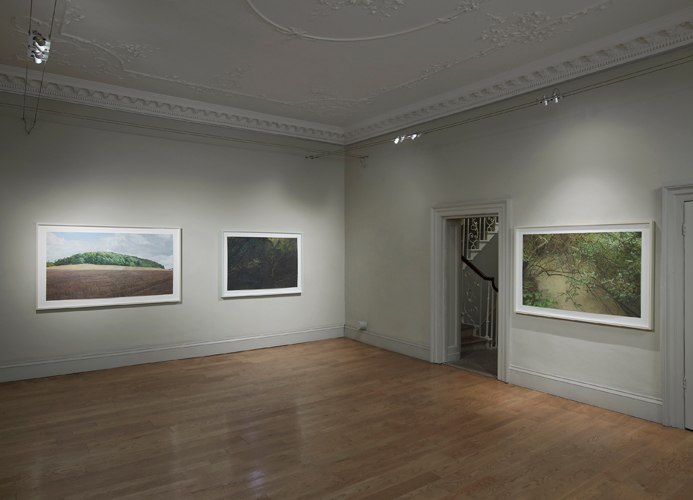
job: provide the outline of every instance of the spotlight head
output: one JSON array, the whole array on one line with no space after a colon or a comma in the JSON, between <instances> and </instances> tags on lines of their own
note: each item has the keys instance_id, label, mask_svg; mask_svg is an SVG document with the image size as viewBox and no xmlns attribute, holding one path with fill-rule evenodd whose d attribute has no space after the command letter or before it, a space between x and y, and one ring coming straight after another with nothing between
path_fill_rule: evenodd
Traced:
<instances>
[{"instance_id":1,"label":"spotlight head","mask_svg":"<svg viewBox=\"0 0 693 500\"><path fill-rule=\"evenodd\" d=\"M38 65L46 61L48 57L51 43L50 39L47 39L36 30L33 30L28 33L29 40L27 56L34 59L34 60Z\"/></svg>"},{"instance_id":2,"label":"spotlight head","mask_svg":"<svg viewBox=\"0 0 693 500\"><path fill-rule=\"evenodd\" d=\"M399 137L395 138L393 142L396 144L398 144L400 141L400 137L398 136Z\"/></svg>"}]
</instances>

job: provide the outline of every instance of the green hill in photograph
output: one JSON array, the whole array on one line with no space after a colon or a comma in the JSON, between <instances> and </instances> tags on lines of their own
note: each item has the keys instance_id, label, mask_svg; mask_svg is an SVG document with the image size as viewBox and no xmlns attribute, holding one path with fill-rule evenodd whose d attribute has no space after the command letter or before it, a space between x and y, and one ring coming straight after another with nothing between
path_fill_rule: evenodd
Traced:
<instances>
[{"instance_id":1,"label":"green hill in photograph","mask_svg":"<svg viewBox=\"0 0 693 500\"><path fill-rule=\"evenodd\" d=\"M156 268L164 269L164 266L154 261L117 253L97 251L98 252L87 252L73 255L65 258L59 259L52 263L48 262L46 267L69 265L89 264L98 265L107 265L131 267Z\"/></svg>"}]
</instances>

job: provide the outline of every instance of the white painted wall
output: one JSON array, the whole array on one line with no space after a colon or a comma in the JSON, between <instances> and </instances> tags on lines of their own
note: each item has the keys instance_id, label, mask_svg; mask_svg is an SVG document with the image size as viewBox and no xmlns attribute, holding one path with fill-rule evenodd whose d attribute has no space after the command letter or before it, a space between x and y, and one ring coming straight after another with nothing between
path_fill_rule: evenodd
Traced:
<instances>
[{"instance_id":1,"label":"white painted wall","mask_svg":"<svg viewBox=\"0 0 693 500\"><path fill-rule=\"evenodd\" d=\"M499 252L498 243L499 239L497 235L494 235L484 246L479 253L475 255L473 261L474 265L488 277L496 278L496 283L498 276L498 264Z\"/></svg>"},{"instance_id":2,"label":"white painted wall","mask_svg":"<svg viewBox=\"0 0 693 500\"><path fill-rule=\"evenodd\" d=\"M656 221L659 236L661 219L661 186L693 180L693 64L686 65L577 95L550 107L536 106L521 111L441 131L401 145L386 144L361 151L369 156L365 169L357 162L346 163L346 323L353 326L357 320L367 320L372 332L406 341L427 344L429 333L429 207L439 204L511 197L513 226L545 226ZM513 315L510 334L510 365L592 389L610 391L636 399L641 394L648 404L657 406L661 393L660 329L651 332ZM564 92L693 53L690 49L559 86ZM521 97L424 126L421 130L529 102L542 94ZM657 258L655 292L658 311L660 266ZM662 413L655 408L645 417L655 419Z\"/></svg>"},{"instance_id":3,"label":"white painted wall","mask_svg":"<svg viewBox=\"0 0 693 500\"><path fill-rule=\"evenodd\" d=\"M344 334L344 169L342 160L306 160L304 152L288 152L275 148L245 146L219 141L193 142L189 136L127 128L105 131L79 119L70 125L43 114L31 135L27 135L15 111L2 110L0 118L0 235L0 380L202 354L281 344L297 340ZM36 223L92 225L182 227L182 298L181 304L39 312L35 310ZM223 230L303 232L304 292L300 295L220 300L220 234ZM156 125L217 134L225 132L209 127L187 125L43 101L47 107ZM280 336L269 342L219 343L215 342L284 332L300 332L303 336ZM241 137L298 145L302 142L245 133ZM62 366L51 371L43 361L70 358L73 363L48 363ZM184 345L188 348L167 349L165 355L159 348Z\"/></svg>"}]
</instances>

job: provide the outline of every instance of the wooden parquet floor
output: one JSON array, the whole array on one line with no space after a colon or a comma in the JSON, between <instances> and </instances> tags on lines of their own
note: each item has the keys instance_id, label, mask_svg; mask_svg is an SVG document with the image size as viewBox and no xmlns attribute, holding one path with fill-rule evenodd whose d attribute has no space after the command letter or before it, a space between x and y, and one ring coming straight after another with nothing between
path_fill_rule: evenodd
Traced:
<instances>
[{"instance_id":1,"label":"wooden parquet floor","mask_svg":"<svg viewBox=\"0 0 693 500\"><path fill-rule=\"evenodd\" d=\"M0 499L200 499L265 500L312 499L327 500L576 499L693 499L693 432L679 430L510 385L477 374L413 359L346 339L338 339L291 346L26 381L0 384Z\"/></svg>"}]
</instances>

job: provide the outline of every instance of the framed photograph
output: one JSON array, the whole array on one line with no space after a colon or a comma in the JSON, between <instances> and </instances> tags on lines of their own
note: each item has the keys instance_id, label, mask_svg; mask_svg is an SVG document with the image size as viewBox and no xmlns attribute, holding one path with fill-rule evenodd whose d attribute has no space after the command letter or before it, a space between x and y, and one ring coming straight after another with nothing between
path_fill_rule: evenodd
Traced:
<instances>
[{"instance_id":1,"label":"framed photograph","mask_svg":"<svg viewBox=\"0 0 693 500\"><path fill-rule=\"evenodd\" d=\"M259 296L287 294L300 294L302 290L302 233L281 233L235 232L228 231L222 233L222 284L221 297Z\"/></svg>"},{"instance_id":2,"label":"framed photograph","mask_svg":"<svg viewBox=\"0 0 693 500\"><path fill-rule=\"evenodd\" d=\"M530 228L516 228L515 249L515 309L517 313L648 330L653 329L653 236L652 223L632 224Z\"/></svg>"},{"instance_id":3,"label":"framed photograph","mask_svg":"<svg viewBox=\"0 0 693 500\"><path fill-rule=\"evenodd\" d=\"M181 230L177 228L135 228L37 224L37 310L113 306L170 302L181 302Z\"/></svg>"}]
</instances>

